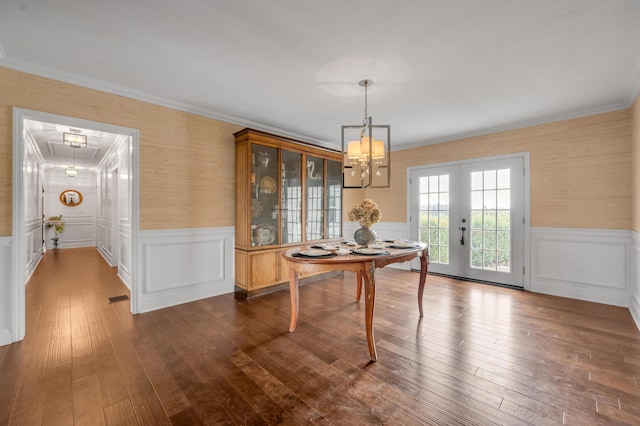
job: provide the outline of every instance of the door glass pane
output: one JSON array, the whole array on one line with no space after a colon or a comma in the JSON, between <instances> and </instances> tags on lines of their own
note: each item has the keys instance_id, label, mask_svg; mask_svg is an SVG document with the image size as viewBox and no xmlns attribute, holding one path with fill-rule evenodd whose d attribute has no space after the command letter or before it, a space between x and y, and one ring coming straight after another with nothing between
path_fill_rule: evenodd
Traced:
<instances>
[{"instance_id":1,"label":"door glass pane","mask_svg":"<svg viewBox=\"0 0 640 426\"><path fill-rule=\"evenodd\" d=\"M510 169L502 169L500 170L486 170L482 172L471 172L471 203L472 207L471 218L471 245L470 268L481 269L511 273L511 206Z\"/></svg>"},{"instance_id":2,"label":"door glass pane","mask_svg":"<svg viewBox=\"0 0 640 426\"><path fill-rule=\"evenodd\" d=\"M282 207L281 214L283 244L302 242L302 193L301 176L300 172L301 168L302 154L283 150L282 153L282 188L281 203Z\"/></svg>"},{"instance_id":3,"label":"door glass pane","mask_svg":"<svg viewBox=\"0 0 640 426\"><path fill-rule=\"evenodd\" d=\"M338 238L342 236L342 166L340 162L327 159L327 238Z\"/></svg>"},{"instance_id":4,"label":"door glass pane","mask_svg":"<svg viewBox=\"0 0 640 426\"><path fill-rule=\"evenodd\" d=\"M419 197L420 201L419 210L419 231L418 233L420 241L425 243L429 246L430 262L434 263L449 264L449 175L434 175L432 176L420 178L419 183Z\"/></svg>"},{"instance_id":5,"label":"door glass pane","mask_svg":"<svg viewBox=\"0 0 640 426\"><path fill-rule=\"evenodd\" d=\"M276 148L252 144L252 172L251 176L252 194L251 207L252 215L251 228L252 246L265 246L279 243L278 236L279 210L278 159L278 149Z\"/></svg>"},{"instance_id":6,"label":"door glass pane","mask_svg":"<svg viewBox=\"0 0 640 426\"><path fill-rule=\"evenodd\" d=\"M324 239L323 227L324 223L324 184L323 178L324 172L324 163L322 158L306 156L306 194L307 198L306 215L306 241Z\"/></svg>"}]
</instances>

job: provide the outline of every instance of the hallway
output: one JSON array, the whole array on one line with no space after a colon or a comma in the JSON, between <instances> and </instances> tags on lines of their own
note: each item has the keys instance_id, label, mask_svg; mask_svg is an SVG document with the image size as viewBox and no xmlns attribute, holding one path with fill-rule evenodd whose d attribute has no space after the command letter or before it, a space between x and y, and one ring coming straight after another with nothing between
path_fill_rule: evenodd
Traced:
<instances>
[{"instance_id":1,"label":"hallway","mask_svg":"<svg viewBox=\"0 0 640 426\"><path fill-rule=\"evenodd\" d=\"M228 294L135 316L129 313L128 300L110 304L107 298L129 293L94 248L47 251L27 287L27 334L23 342L0 347L0 425L74 425L325 424L381 424L396 425L453 424L500 425L541 424L640 424L640 335L627 309L430 276L424 294L425 318L418 319L415 294L418 274L386 268L376 271L377 291L375 330L380 361L369 364L361 305L355 303L354 275L349 273L300 287L300 319L295 333L287 333L290 311L288 290L245 301Z\"/></svg>"}]
</instances>

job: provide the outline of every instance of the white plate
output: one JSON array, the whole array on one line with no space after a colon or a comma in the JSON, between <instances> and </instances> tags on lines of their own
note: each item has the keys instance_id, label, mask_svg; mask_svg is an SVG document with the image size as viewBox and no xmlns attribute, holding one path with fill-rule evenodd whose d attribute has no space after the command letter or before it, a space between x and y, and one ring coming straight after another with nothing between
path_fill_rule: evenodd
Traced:
<instances>
[{"instance_id":1,"label":"white plate","mask_svg":"<svg viewBox=\"0 0 640 426\"><path fill-rule=\"evenodd\" d=\"M323 249L328 250L334 250L338 248L334 245L336 244L330 244L326 243L328 244L319 244L317 245Z\"/></svg>"},{"instance_id":2,"label":"white plate","mask_svg":"<svg viewBox=\"0 0 640 426\"><path fill-rule=\"evenodd\" d=\"M366 254L381 254L385 253L385 250L383 249L365 248L362 248L354 250L355 253Z\"/></svg>"},{"instance_id":3,"label":"white plate","mask_svg":"<svg viewBox=\"0 0 640 426\"><path fill-rule=\"evenodd\" d=\"M305 256L314 257L330 255L331 253L330 251L318 249L312 249L308 250L304 250L300 251L300 254Z\"/></svg>"},{"instance_id":4,"label":"white plate","mask_svg":"<svg viewBox=\"0 0 640 426\"><path fill-rule=\"evenodd\" d=\"M397 248L413 248L417 247L417 244L415 243L394 243L393 242L392 247Z\"/></svg>"}]
</instances>

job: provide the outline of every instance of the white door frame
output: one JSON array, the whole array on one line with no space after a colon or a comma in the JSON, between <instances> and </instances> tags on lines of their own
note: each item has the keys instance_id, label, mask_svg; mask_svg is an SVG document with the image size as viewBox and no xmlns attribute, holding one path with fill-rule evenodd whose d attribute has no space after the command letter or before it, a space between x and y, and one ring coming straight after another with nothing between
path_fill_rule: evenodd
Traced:
<instances>
[{"instance_id":1,"label":"white door frame","mask_svg":"<svg viewBox=\"0 0 640 426\"><path fill-rule=\"evenodd\" d=\"M105 123L38 111L13 107L13 138L12 203L12 245L11 264L9 320L12 343L24 339L26 324L25 291L26 279L24 275L26 263L24 223L24 198L23 194L24 184L23 172L24 154L24 146L23 139L25 119L50 122L72 127L90 128L106 132L126 135L131 137L132 148L129 152L132 176L132 182L130 199L132 224L131 231L131 313L138 313L137 297L138 279L136 271L138 267L139 209L139 130Z\"/></svg>"},{"instance_id":2,"label":"white door frame","mask_svg":"<svg viewBox=\"0 0 640 426\"><path fill-rule=\"evenodd\" d=\"M524 218L525 218L523 239L524 247L523 259L525 270L523 280L523 287L526 291L530 289L530 272L531 270L530 251L530 162L530 152L519 152L515 153L493 156L468 159L443 163L429 164L407 167L406 181L407 224L411 230L411 193L412 189L411 174L415 170L469 164L479 162L508 159L519 158L523 158L524 172L523 184L524 190L523 198L524 206Z\"/></svg>"}]
</instances>

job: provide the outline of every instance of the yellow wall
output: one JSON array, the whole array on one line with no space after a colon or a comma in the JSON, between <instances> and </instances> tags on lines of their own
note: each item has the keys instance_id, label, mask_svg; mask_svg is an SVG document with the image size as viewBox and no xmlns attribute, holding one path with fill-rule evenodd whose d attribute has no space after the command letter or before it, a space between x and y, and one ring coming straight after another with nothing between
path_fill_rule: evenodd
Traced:
<instances>
[{"instance_id":1,"label":"yellow wall","mask_svg":"<svg viewBox=\"0 0 640 426\"><path fill-rule=\"evenodd\" d=\"M15 71L0 67L0 236L11 236L11 146L12 110L14 106L140 129L140 217L142 230L226 226L234 226L234 133L242 127L215 120ZM632 109L618 111L401 151L392 152L392 189L362 190L345 190L345 213L356 200L369 197L381 206L384 222L406 222L406 167L424 165L524 151L531 152L531 226L632 229ZM640 148L640 107L637 99L633 109L634 145ZM640 230L640 188L634 188L635 195L633 229ZM636 149L635 164L640 164L640 149Z\"/></svg>"},{"instance_id":2,"label":"yellow wall","mask_svg":"<svg viewBox=\"0 0 640 426\"><path fill-rule=\"evenodd\" d=\"M18 107L140 129L140 228L144 230L159 229L234 226L235 147L233 133L242 128L235 125L146 103L0 67L0 236L11 236L12 148L12 107Z\"/></svg>"},{"instance_id":3,"label":"yellow wall","mask_svg":"<svg viewBox=\"0 0 640 426\"><path fill-rule=\"evenodd\" d=\"M640 96L638 96L632 108L632 143L633 151L632 159L633 163L632 182L633 203L632 222L632 230L640 233Z\"/></svg>"},{"instance_id":4,"label":"yellow wall","mask_svg":"<svg viewBox=\"0 0 640 426\"><path fill-rule=\"evenodd\" d=\"M631 173L632 169L631 152L631 109L612 112L471 138L405 150L392 152L392 188L361 191L361 197L375 200L383 212L383 221L396 222L405 222L407 217L406 206L406 193L407 167L440 163L519 152L530 152L531 210L531 225L539 227L555 227L631 229Z\"/></svg>"}]
</instances>

